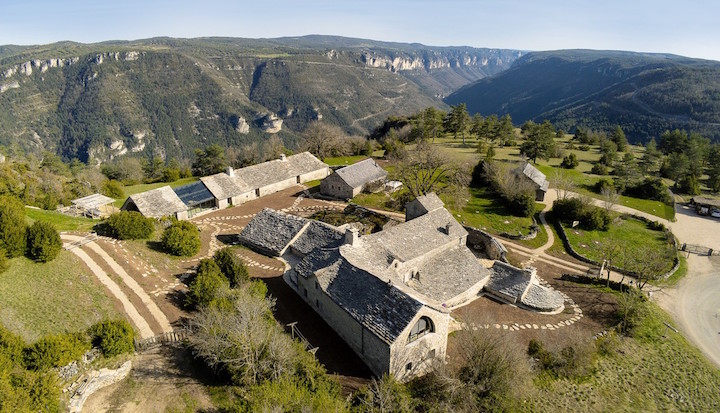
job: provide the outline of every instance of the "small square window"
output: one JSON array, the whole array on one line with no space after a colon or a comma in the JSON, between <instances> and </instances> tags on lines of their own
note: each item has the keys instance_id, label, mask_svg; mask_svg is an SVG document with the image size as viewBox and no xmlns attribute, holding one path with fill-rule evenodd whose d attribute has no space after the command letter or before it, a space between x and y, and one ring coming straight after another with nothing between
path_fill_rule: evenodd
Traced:
<instances>
[{"instance_id":1,"label":"small square window","mask_svg":"<svg viewBox=\"0 0 720 413\"><path fill-rule=\"evenodd\" d=\"M413 363L408 363L406 366L406 371L408 371L412 370L413 365L411 364Z\"/></svg>"}]
</instances>

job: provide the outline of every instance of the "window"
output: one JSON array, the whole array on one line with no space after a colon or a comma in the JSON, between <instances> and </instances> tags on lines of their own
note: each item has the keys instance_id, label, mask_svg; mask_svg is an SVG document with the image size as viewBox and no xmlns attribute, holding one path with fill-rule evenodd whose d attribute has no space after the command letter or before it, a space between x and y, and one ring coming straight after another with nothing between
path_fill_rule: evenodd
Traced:
<instances>
[{"instance_id":1,"label":"window","mask_svg":"<svg viewBox=\"0 0 720 413\"><path fill-rule=\"evenodd\" d=\"M228 198L227 201L228 205L232 205L232 198Z\"/></svg>"},{"instance_id":2,"label":"window","mask_svg":"<svg viewBox=\"0 0 720 413\"><path fill-rule=\"evenodd\" d=\"M317 290L319 287L319 285L317 281L315 283L315 289Z\"/></svg>"},{"instance_id":3,"label":"window","mask_svg":"<svg viewBox=\"0 0 720 413\"><path fill-rule=\"evenodd\" d=\"M411 364L413 363L408 363L406 366L406 371L408 371L412 370L413 365Z\"/></svg>"},{"instance_id":4,"label":"window","mask_svg":"<svg viewBox=\"0 0 720 413\"><path fill-rule=\"evenodd\" d=\"M411 330L408 338L408 342L412 342L425 335L434 332L434 326L431 320L427 317L423 316L416 323Z\"/></svg>"}]
</instances>

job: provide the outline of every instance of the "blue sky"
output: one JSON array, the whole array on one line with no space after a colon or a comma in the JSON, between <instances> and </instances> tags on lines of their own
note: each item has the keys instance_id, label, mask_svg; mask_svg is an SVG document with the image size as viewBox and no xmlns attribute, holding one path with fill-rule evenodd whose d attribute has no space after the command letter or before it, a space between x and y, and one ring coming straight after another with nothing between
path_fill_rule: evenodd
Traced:
<instances>
[{"instance_id":1,"label":"blue sky","mask_svg":"<svg viewBox=\"0 0 720 413\"><path fill-rule=\"evenodd\" d=\"M0 44L39 44L70 40L88 43L109 40L131 40L159 36L183 37L226 36L254 38L325 34L442 46L458 45L529 50L548 50L574 48L606 49L673 53L686 56L720 60L720 0L623 0L534 0L433 0L293 0L250 1L236 0L175 1L101 0L0 0Z\"/></svg>"}]
</instances>

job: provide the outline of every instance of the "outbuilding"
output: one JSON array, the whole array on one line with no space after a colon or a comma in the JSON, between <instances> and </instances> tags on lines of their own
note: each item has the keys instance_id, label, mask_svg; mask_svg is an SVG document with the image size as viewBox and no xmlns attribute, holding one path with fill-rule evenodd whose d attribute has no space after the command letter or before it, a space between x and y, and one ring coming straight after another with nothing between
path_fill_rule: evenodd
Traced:
<instances>
[{"instance_id":1,"label":"outbuilding","mask_svg":"<svg viewBox=\"0 0 720 413\"><path fill-rule=\"evenodd\" d=\"M372 159L370 158L337 170L321 182L320 187L321 194L335 198L350 199L364 191L374 191L378 189L382 189L387 177L387 172Z\"/></svg>"}]
</instances>

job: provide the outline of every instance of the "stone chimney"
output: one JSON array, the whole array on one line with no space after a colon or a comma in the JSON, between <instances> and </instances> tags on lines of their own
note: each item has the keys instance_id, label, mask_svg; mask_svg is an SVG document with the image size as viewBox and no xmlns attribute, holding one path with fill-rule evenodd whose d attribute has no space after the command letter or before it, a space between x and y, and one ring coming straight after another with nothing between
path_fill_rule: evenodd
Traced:
<instances>
[{"instance_id":1,"label":"stone chimney","mask_svg":"<svg viewBox=\"0 0 720 413\"><path fill-rule=\"evenodd\" d=\"M357 229L353 228L347 228L345 234L345 242L343 242L347 245L353 246L357 245L359 238L359 233Z\"/></svg>"},{"instance_id":2,"label":"stone chimney","mask_svg":"<svg viewBox=\"0 0 720 413\"><path fill-rule=\"evenodd\" d=\"M280 157L280 161L286 161L286 156L285 154L281 154Z\"/></svg>"},{"instance_id":3,"label":"stone chimney","mask_svg":"<svg viewBox=\"0 0 720 413\"><path fill-rule=\"evenodd\" d=\"M234 169L230 166L228 166L226 172L229 177L234 177L235 175Z\"/></svg>"}]
</instances>

